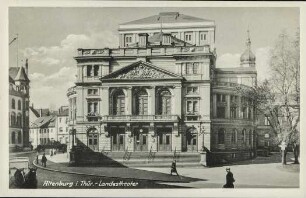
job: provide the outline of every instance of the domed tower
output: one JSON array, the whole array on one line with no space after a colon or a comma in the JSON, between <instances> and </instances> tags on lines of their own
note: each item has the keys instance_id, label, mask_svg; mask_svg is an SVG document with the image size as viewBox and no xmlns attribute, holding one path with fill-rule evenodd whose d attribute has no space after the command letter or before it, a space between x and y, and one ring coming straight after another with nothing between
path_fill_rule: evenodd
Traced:
<instances>
[{"instance_id":1,"label":"domed tower","mask_svg":"<svg viewBox=\"0 0 306 198\"><path fill-rule=\"evenodd\" d=\"M248 33L248 37L246 43L246 49L242 55L241 55L240 59L240 63L241 67L255 67L255 62L256 58L252 51L251 50L251 43L249 30L246 32Z\"/></svg>"}]
</instances>

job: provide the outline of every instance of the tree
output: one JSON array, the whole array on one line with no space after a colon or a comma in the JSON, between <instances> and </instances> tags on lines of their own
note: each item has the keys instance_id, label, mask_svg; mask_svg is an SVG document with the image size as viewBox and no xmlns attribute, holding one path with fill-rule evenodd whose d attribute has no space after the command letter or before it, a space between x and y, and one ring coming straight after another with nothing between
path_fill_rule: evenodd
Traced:
<instances>
[{"instance_id":1,"label":"tree","mask_svg":"<svg viewBox=\"0 0 306 198\"><path fill-rule=\"evenodd\" d=\"M295 39L290 38L286 32L283 32L278 38L271 52L270 61L270 65L272 74L270 79L268 79L251 89L247 89L239 88L239 92L246 96L251 97L253 101L253 106L257 114L261 114L268 118L272 131L275 135L273 143L275 145L279 145L283 142L287 147L292 146L294 153L295 163L298 163L300 138L299 132L300 112L300 83L299 85L300 77L300 60L299 53L300 55L299 42L299 30ZM286 149L282 153L282 163L286 165Z\"/></svg>"}]
</instances>

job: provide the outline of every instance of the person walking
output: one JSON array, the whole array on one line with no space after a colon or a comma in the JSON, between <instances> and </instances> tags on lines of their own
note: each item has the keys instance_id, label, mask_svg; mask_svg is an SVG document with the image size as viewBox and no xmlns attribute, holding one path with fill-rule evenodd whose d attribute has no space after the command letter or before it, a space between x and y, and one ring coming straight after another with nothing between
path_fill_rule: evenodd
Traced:
<instances>
[{"instance_id":1,"label":"person walking","mask_svg":"<svg viewBox=\"0 0 306 198\"><path fill-rule=\"evenodd\" d=\"M176 160L173 160L171 167L171 173L170 173L172 176L172 173L176 173L178 177L179 175L176 168Z\"/></svg>"},{"instance_id":2,"label":"person walking","mask_svg":"<svg viewBox=\"0 0 306 198\"><path fill-rule=\"evenodd\" d=\"M42 164L45 168L46 167L47 157L46 159L45 152L42 157L42 161L41 159L42 163Z\"/></svg>"},{"instance_id":3,"label":"person walking","mask_svg":"<svg viewBox=\"0 0 306 198\"><path fill-rule=\"evenodd\" d=\"M222 187L225 188L234 188L234 184L232 184L236 181L235 180L233 176L233 174L230 170L230 168L226 168L226 173L227 171L226 178L226 184Z\"/></svg>"}]
</instances>

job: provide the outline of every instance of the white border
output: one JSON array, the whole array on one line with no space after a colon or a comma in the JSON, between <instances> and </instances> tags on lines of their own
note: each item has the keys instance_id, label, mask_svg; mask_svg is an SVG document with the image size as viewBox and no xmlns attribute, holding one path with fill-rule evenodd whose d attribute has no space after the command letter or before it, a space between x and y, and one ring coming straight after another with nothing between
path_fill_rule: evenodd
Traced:
<instances>
[{"instance_id":1,"label":"white border","mask_svg":"<svg viewBox=\"0 0 306 198\"><path fill-rule=\"evenodd\" d=\"M270 197L306 197L305 192L305 171L304 166L305 144L305 138L303 122L305 118L304 108L305 104L305 87L301 86L301 143L301 153L300 157L301 161L300 184L300 189L235 189L231 190L225 189L151 189L127 190L103 189L59 190L50 190L40 189L30 190L8 189L8 146L7 142L9 134L5 132L8 130L8 68L8 6L17 7L300 7L301 59L301 85L305 85L303 77L305 73L305 36L306 2L208 2L156 1L97 1L78 0L72 1L26 0L5 0L0 3L0 66L1 67L0 100L1 107L0 108L0 157L1 168L0 181L0 196L67 196L93 196L116 197L120 196L127 197Z\"/></svg>"}]
</instances>

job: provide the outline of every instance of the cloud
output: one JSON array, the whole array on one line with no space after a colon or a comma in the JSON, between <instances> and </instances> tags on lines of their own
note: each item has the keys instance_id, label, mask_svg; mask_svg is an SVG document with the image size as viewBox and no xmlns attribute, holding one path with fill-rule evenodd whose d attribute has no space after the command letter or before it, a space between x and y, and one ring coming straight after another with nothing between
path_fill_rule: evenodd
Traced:
<instances>
[{"instance_id":1,"label":"cloud","mask_svg":"<svg viewBox=\"0 0 306 198\"><path fill-rule=\"evenodd\" d=\"M271 72L269 64L270 54L271 47L269 46L265 47L259 48L255 50L256 62L256 67L257 71L258 81L262 81L271 77L271 75L270 77ZM216 68L227 68L240 67L240 58L241 54L236 54L226 53L217 58Z\"/></svg>"},{"instance_id":2,"label":"cloud","mask_svg":"<svg viewBox=\"0 0 306 198\"><path fill-rule=\"evenodd\" d=\"M62 40L58 42L58 45L50 46L44 46L30 47L22 50L24 57L29 59L29 68L31 84L31 99L34 103L35 106L47 107L51 104L56 104L57 107L67 103L66 91L70 87L74 85L76 72L76 63L73 57L77 55L77 48L102 48L109 47L111 48L118 47L119 43L119 39L117 35L110 31L106 30L105 31L91 32L88 35L84 34L69 34Z\"/></svg>"}]
</instances>

